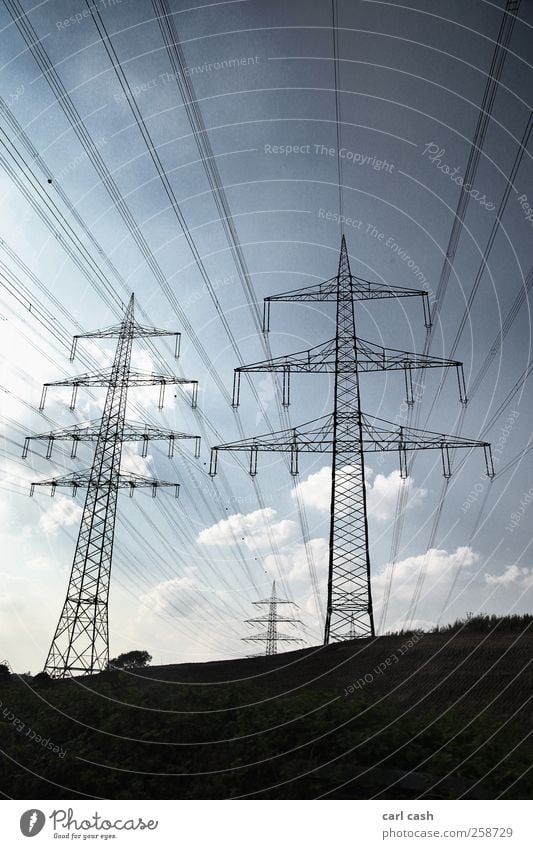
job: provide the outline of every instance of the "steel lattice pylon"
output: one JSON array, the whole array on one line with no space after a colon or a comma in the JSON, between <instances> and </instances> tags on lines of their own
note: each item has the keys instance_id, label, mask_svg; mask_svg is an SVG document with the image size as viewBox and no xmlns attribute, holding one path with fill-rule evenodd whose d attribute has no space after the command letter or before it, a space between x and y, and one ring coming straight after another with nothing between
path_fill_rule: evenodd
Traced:
<instances>
[{"instance_id":1,"label":"steel lattice pylon","mask_svg":"<svg viewBox=\"0 0 533 849\"><path fill-rule=\"evenodd\" d=\"M233 403L238 406L240 394L240 376L243 371L281 373L283 378L283 404L290 404L290 372L335 374L333 414L291 429L217 446L212 449L210 475L216 475L218 450L250 451L250 475L256 475L258 451L283 451L291 454L291 474L298 475L298 452L332 452L332 476L327 603L324 643L375 635L371 589L364 456L365 451L398 451L401 477L407 477L406 451L436 448L442 451L443 473L447 477L451 476L450 448L484 448L487 475L494 476L490 443L399 426L361 412L358 373L369 371L403 370L405 374L407 404L414 404L412 370L431 368L456 368L460 401L466 404L466 391L462 367L458 361L382 347L357 337L354 308L356 301L421 296L426 327L431 327L428 294L424 291L372 283L352 275L345 240L343 235L337 275L321 284L290 291L265 299L264 330L269 330L270 306L273 301L298 302L330 301L336 304L336 338L308 350L241 367L235 371Z\"/></svg>"},{"instance_id":2,"label":"steel lattice pylon","mask_svg":"<svg viewBox=\"0 0 533 849\"><path fill-rule=\"evenodd\" d=\"M303 642L300 638L295 637L282 633L278 633L278 623L286 623L294 625L302 625L301 621L293 618L280 616L277 609L279 604L288 604L296 606L294 602L276 596L276 585L274 580L272 587L272 592L270 598L258 601L252 602L256 606L268 606L268 613L266 617L260 617L246 620L246 624L254 625L257 624L267 624L266 632L255 634L253 636L242 638L244 642L264 642L266 645L265 656L277 654L277 650L278 642Z\"/></svg>"},{"instance_id":3,"label":"steel lattice pylon","mask_svg":"<svg viewBox=\"0 0 533 849\"><path fill-rule=\"evenodd\" d=\"M138 337L172 335L176 334L136 324L134 317L134 298L132 294L123 321L118 325L83 335L92 338L119 337L111 370L81 376L67 381L59 381L57 385L98 385L109 386L100 424L89 423L27 438L24 448L24 457L27 453L29 440L47 438L49 442L48 457L54 440L73 439L73 457L79 439L96 442L92 466L89 470L32 484L31 494L36 486L50 485L53 495L57 486L71 486L74 495L79 486L87 486L87 492L66 597L44 668L53 677L66 677L75 673L92 674L107 668L109 653L108 604L118 490L127 487L131 496L135 488L151 486L153 496L160 486L176 486L176 495L179 485L120 471L122 448L124 439L142 439L144 448L148 439L168 438L172 447L175 438L195 438L197 447L199 437L125 422L128 387L132 385L150 385L172 383L193 383L193 404L196 397L196 382L167 375L134 373L130 367L133 338ZM75 344L70 355L73 360ZM44 404L44 391L41 408Z\"/></svg>"},{"instance_id":4,"label":"steel lattice pylon","mask_svg":"<svg viewBox=\"0 0 533 849\"><path fill-rule=\"evenodd\" d=\"M356 625L360 635L374 634L374 626L371 593L365 482L358 368L353 366L357 361L357 349L352 280L345 243L343 239L337 278L335 367L331 506L330 511L330 566L328 578L328 599L325 628L325 642L340 637ZM351 436L355 439L351 450L343 450L340 444Z\"/></svg>"}]
</instances>

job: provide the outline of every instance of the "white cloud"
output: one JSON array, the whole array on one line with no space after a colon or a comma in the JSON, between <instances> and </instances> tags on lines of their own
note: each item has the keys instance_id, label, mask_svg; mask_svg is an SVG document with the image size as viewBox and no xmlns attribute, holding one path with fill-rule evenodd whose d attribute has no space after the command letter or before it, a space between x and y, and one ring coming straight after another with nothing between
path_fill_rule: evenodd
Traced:
<instances>
[{"instance_id":1,"label":"white cloud","mask_svg":"<svg viewBox=\"0 0 533 849\"><path fill-rule=\"evenodd\" d=\"M515 564L506 566L504 573L498 575L485 573L484 577L487 584L505 587L521 587L528 588L533 586L533 568L519 567Z\"/></svg>"},{"instance_id":2,"label":"white cloud","mask_svg":"<svg viewBox=\"0 0 533 849\"><path fill-rule=\"evenodd\" d=\"M398 495L402 482L399 471L395 470L388 475L377 474L372 484L368 489L368 514L381 521L389 521L394 517ZM416 486L413 479L410 484L406 509L411 509L421 504L428 490Z\"/></svg>"},{"instance_id":3,"label":"white cloud","mask_svg":"<svg viewBox=\"0 0 533 849\"><path fill-rule=\"evenodd\" d=\"M299 492L302 500L306 506L315 508L321 510L329 509L331 497L331 467L325 466L316 473L311 474L299 483L291 493L292 498L296 498L295 489Z\"/></svg>"},{"instance_id":4,"label":"white cloud","mask_svg":"<svg viewBox=\"0 0 533 849\"><path fill-rule=\"evenodd\" d=\"M284 576L289 580L293 581L302 580L309 581L309 572L306 547L303 543L295 543L284 548L277 558L274 554L268 554L264 559L264 565L274 576L277 572L278 564ZM319 578L322 582L326 581L329 553L329 545L327 540L323 538L313 538L308 543Z\"/></svg>"},{"instance_id":5,"label":"white cloud","mask_svg":"<svg viewBox=\"0 0 533 849\"><path fill-rule=\"evenodd\" d=\"M139 347L134 347L132 353L131 362L133 369L149 372L154 372L159 370L156 367L154 359L149 352Z\"/></svg>"},{"instance_id":6,"label":"white cloud","mask_svg":"<svg viewBox=\"0 0 533 849\"><path fill-rule=\"evenodd\" d=\"M132 616L130 608L121 608L113 629L113 655L143 645L153 656L153 663L180 663L193 661L217 659L232 656L242 656L243 650L240 642L235 640L234 625L240 629L244 627L241 618L235 624L233 616L226 621L220 621L219 615L223 605L224 593L200 586L193 576L186 575L158 583L139 598L140 604L136 616Z\"/></svg>"},{"instance_id":7,"label":"white cloud","mask_svg":"<svg viewBox=\"0 0 533 849\"><path fill-rule=\"evenodd\" d=\"M478 611L484 605L486 592L476 579L477 575L476 569L469 568L480 561L480 555L469 546L459 546L453 552L442 549L429 549L426 553L408 557L394 564L392 578L392 589L384 627L386 631L397 631L407 626L427 630L439 621L446 622L465 615L468 610ZM373 597L377 624L380 625L390 564L386 564L381 572L372 578ZM455 584L454 599L450 605L448 597L451 585ZM410 607L417 597L416 608ZM417 584L422 575L423 585Z\"/></svg>"},{"instance_id":8,"label":"white cloud","mask_svg":"<svg viewBox=\"0 0 533 849\"><path fill-rule=\"evenodd\" d=\"M185 605L184 616L186 611L191 611L192 607L199 607L198 598L194 591L195 584L191 578L185 576L161 582L139 598L142 604L155 614L170 612L174 614L181 606Z\"/></svg>"},{"instance_id":9,"label":"white cloud","mask_svg":"<svg viewBox=\"0 0 533 849\"><path fill-rule=\"evenodd\" d=\"M449 552L443 549L430 549L424 554L409 557L394 564L393 582L392 587L395 600L405 601L411 599L415 588L420 570L424 569L425 575L424 592L433 591L436 587L441 592L447 592L453 577L453 573L465 566L469 566L479 561L479 555L469 546L460 546L453 552ZM387 563L383 571L373 579L373 587L377 594L381 595L386 583L386 577L389 565Z\"/></svg>"},{"instance_id":10,"label":"white cloud","mask_svg":"<svg viewBox=\"0 0 533 849\"><path fill-rule=\"evenodd\" d=\"M116 339L109 339L105 340L99 339L83 338L78 340L76 357L74 361L75 363L79 360L79 356L82 354L91 358L94 362L94 368L99 368L103 369L112 365L116 344Z\"/></svg>"},{"instance_id":11,"label":"white cloud","mask_svg":"<svg viewBox=\"0 0 533 849\"><path fill-rule=\"evenodd\" d=\"M377 474L372 482L368 481L372 474L371 469L366 469L366 485L368 501L368 515L380 521L388 521L393 518L395 511L398 494L402 481L398 470L392 471L389 475ZM331 492L331 468L327 466L315 473L310 475L296 486L305 505L321 510L328 510L330 506ZM411 481L406 509L411 509L419 505L427 493L426 489L418 487ZM350 466L346 466L341 470L346 473L350 471Z\"/></svg>"},{"instance_id":12,"label":"white cloud","mask_svg":"<svg viewBox=\"0 0 533 849\"><path fill-rule=\"evenodd\" d=\"M28 579L4 573L0 573L0 610L3 612L8 612L15 608L24 608L25 604L31 584Z\"/></svg>"},{"instance_id":13,"label":"white cloud","mask_svg":"<svg viewBox=\"0 0 533 849\"><path fill-rule=\"evenodd\" d=\"M43 581L2 573L0 573L0 635L1 659L7 658L14 669L19 672L32 668L38 663L36 672L41 669L53 630L57 621L58 609L58 597L51 595L53 585L52 581Z\"/></svg>"},{"instance_id":14,"label":"white cloud","mask_svg":"<svg viewBox=\"0 0 533 849\"><path fill-rule=\"evenodd\" d=\"M137 474L146 477L152 476L151 464L152 460L152 454L145 457L141 456L136 445L125 443L122 450L121 471L124 472Z\"/></svg>"},{"instance_id":15,"label":"white cloud","mask_svg":"<svg viewBox=\"0 0 533 849\"><path fill-rule=\"evenodd\" d=\"M46 372L43 364L44 358L35 355L31 340L24 335L24 323L21 327L15 314L9 321L1 321L0 344L0 401L3 415L14 417L25 423L28 417L27 410L21 405L25 399L37 404L42 390L41 381ZM31 363L31 372L25 369L23 365Z\"/></svg>"},{"instance_id":16,"label":"white cloud","mask_svg":"<svg viewBox=\"0 0 533 849\"><path fill-rule=\"evenodd\" d=\"M51 572L55 567L55 563L49 557L45 556L38 556L38 557L31 559L27 561L27 565L29 570L35 570L36 573Z\"/></svg>"},{"instance_id":17,"label":"white cloud","mask_svg":"<svg viewBox=\"0 0 533 849\"><path fill-rule=\"evenodd\" d=\"M69 526L79 522L82 514L82 508L72 499L60 495L54 497L53 504L39 519L39 525L45 533L55 535L60 528Z\"/></svg>"},{"instance_id":18,"label":"white cloud","mask_svg":"<svg viewBox=\"0 0 533 849\"><path fill-rule=\"evenodd\" d=\"M272 508L265 508L246 514L234 514L201 531L197 538L197 542L202 545L233 545L241 540L249 550L253 551L259 548L271 548L273 544L281 545L287 542L295 528L295 522L289 520L273 521L278 513Z\"/></svg>"}]
</instances>

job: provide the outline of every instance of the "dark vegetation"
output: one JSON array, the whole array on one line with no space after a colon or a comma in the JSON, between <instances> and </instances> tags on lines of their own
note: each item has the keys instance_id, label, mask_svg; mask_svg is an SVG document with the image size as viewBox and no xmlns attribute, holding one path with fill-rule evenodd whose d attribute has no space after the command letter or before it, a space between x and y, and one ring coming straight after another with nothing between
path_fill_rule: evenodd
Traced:
<instances>
[{"instance_id":1,"label":"dark vegetation","mask_svg":"<svg viewBox=\"0 0 533 849\"><path fill-rule=\"evenodd\" d=\"M434 632L445 634L460 632L465 633L488 633L497 628L499 633L520 633L531 627L532 617L529 615L514 615L501 618L495 615L480 614L475 616L468 614L465 620L457 620L452 624L436 627Z\"/></svg>"},{"instance_id":2,"label":"dark vegetation","mask_svg":"<svg viewBox=\"0 0 533 849\"><path fill-rule=\"evenodd\" d=\"M108 665L110 669L133 669L146 667L152 661L152 656L145 650L135 650L130 652L122 653L116 658L110 660Z\"/></svg>"},{"instance_id":3,"label":"dark vegetation","mask_svg":"<svg viewBox=\"0 0 533 849\"><path fill-rule=\"evenodd\" d=\"M95 677L60 681L3 676L0 686L0 745L4 753L0 768L0 790L13 798L236 798L371 798L530 798L533 792L531 727L532 701L533 617L473 617L434 633L393 635L301 650L272 657L110 671Z\"/></svg>"}]
</instances>

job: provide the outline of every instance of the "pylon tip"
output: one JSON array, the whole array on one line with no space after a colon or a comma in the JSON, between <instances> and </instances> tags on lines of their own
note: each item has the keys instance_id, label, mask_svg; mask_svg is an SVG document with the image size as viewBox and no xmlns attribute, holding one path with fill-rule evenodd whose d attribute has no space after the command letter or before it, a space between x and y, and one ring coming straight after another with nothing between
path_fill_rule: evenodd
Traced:
<instances>
[{"instance_id":1,"label":"pylon tip","mask_svg":"<svg viewBox=\"0 0 533 849\"><path fill-rule=\"evenodd\" d=\"M346 274L351 275L350 268L349 260L345 236L342 232L341 241L341 246L339 259L338 276L344 275Z\"/></svg>"}]
</instances>

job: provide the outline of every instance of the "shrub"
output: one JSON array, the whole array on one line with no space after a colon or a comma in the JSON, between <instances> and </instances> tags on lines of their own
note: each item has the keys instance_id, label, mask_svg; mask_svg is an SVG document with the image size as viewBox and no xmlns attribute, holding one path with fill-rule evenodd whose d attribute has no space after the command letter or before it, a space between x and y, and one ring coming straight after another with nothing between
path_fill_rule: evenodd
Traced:
<instances>
[{"instance_id":1,"label":"shrub","mask_svg":"<svg viewBox=\"0 0 533 849\"><path fill-rule=\"evenodd\" d=\"M145 650L134 650L129 652L123 653L116 658L110 660L108 666L109 669L132 669L145 667L152 661L152 656Z\"/></svg>"}]
</instances>

